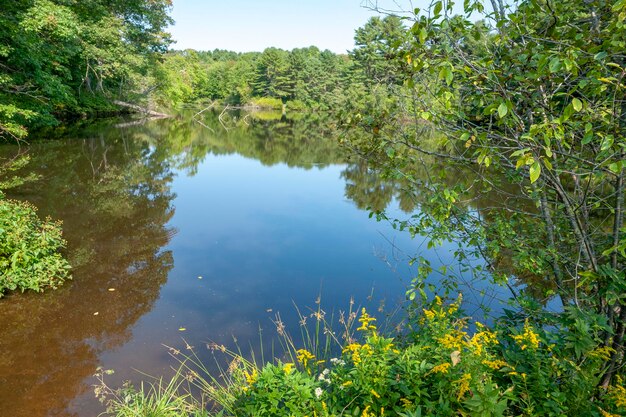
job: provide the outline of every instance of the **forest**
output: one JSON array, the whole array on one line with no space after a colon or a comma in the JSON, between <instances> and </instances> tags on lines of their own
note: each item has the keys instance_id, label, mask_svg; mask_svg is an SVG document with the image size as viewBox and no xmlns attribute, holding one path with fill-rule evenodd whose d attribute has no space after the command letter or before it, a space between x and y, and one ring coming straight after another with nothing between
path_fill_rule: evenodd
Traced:
<instances>
[{"instance_id":1,"label":"forest","mask_svg":"<svg viewBox=\"0 0 626 417\"><path fill-rule=\"evenodd\" d=\"M626 414L626 227L624 223L626 142L626 1L468 0L461 7L448 0L435 0L423 9L382 10L354 32L354 49L341 55L312 46L288 51L273 47L257 52L175 50L166 29L170 22L170 0L100 1L32 0L6 4L0 18L0 139L17 144L75 122L129 114L128 103L172 115L191 109L195 117L209 110L198 138L223 127L229 140L202 152L191 138L174 146L181 152L158 161L168 166L187 156L184 167L194 170L208 154L236 148L241 155L307 167L345 163L346 195L376 220L424 242L426 248L445 248L459 269L458 274L418 252L407 262L417 269L403 295L402 317L392 331L382 327L383 316L365 308L350 310L333 324L318 304L295 338L277 327L281 353L266 361L221 344L208 344L220 362L217 374L192 351L173 355L177 370L172 381L157 380L150 385L115 387L106 383L107 372L99 369L97 392L111 416L212 416L546 416L577 415L610 417ZM37 215L34 204L4 195L45 175L28 169L32 156L26 151L0 161L0 295L60 288L72 279L72 260L67 260L61 223ZM500 315L482 324L464 312L463 272L509 295ZM249 111L251 118L232 116L233 128L224 125L222 115L228 110ZM251 133L277 138L263 143L244 139ZM308 118L325 121L319 137ZM276 127L262 118L263 111L274 111ZM114 173L141 191L148 193L121 172ZM149 146L137 154L152 161ZM185 124L176 119L174 130L185 132ZM402 212L387 209L396 200ZM146 174L137 166L137 178ZM443 277L435 286L431 277Z\"/></svg>"}]
</instances>

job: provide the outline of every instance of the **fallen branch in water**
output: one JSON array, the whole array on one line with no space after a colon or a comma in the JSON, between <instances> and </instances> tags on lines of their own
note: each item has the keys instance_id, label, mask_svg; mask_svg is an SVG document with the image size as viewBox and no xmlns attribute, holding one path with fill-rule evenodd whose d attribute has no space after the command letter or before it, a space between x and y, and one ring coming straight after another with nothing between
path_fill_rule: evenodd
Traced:
<instances>
[{"instance_id":1,"label":"fallen branch in water","mask_svg":"<svg viewBox=\"0 0 626 417\"><path fill-rule=\"evenodd\" d=\"M133 104L117 100L114 100L113 103L119 106L129 108L155 118L168 118L172 116L162 113L156 112L140 106Z\"/></svg>"}]
</instances>

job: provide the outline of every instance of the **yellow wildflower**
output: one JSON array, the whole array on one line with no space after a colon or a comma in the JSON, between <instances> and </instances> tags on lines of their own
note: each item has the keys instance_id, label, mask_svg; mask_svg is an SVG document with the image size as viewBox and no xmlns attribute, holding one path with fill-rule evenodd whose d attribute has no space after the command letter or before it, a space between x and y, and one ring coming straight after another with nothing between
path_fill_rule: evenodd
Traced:
<instances>
[{"instance_id":1,"label":"yellow wildflower","mask_svg":"<svg viewBox=\"0 0 626 417\"><path fill-rule=\"evenodd\" d=\"M451 364L449 363L442 363L432 368L432 370L428 373L440 373L444 374L448 373L451 366Z\"/></svg>"},{"instance_id":2,"label":"yellow wildflower","mask_svg":"<svg viewBox=\"0 0 626 417\"><path fill-rule=\"evenodd\" d=\"M286 374L287 374L291 373L294 367L294 364L292 363L285 363L283 367L284 370Z\"/></svg>"},{"instance_id":3,"label":"yellow wildflower","mask_svg":"<svg viewBox=\"0 0 626 417\"><path fill-rule=\"evenodd\" d=\"M449 349L461 350L463 345L463 338L466 333L455 331L454 334L446 334L444 337L436 339L444 348Z\"/></svg>"},{"instance_id":4,"label":"yellow wildflower","mask_svg":"<svg viewBox=\"0 0 626 417\"><path fill-rule=\"evenodd\" d=\"M494 370L497 370L503 367L508 365L505 361L497 359L493 361L485 360L482 361L482 364L485 365Z\"/></svg>"},{"instance_id":5,"label":"yellow wildflower","mask_svg":"<svg viewBox=\"0 0 626 417\"><path fill-rule=\"evenodd\" d=\"M404 407L408 409L409 407L410 409L413 403L409 400L405 398L401 398L400 400L403 404Z\"/></svg>"},{"instance_id":6,"label":"yellow wildflower","mask_svg":"<svg viewBox=\"0 0 626 417\"><path fill-rule=\"evenodd\" d=\"M473 350L476 355L482 355L484 347L488 346L487 347L497 343L497 334L489 330L482 330L474 334L468 343L468 346Z\"/></svg>"},{"instance_id":7,"label":"yellow wildflower","mask_svg":"<svg viewBox=\"0 0 626 417\"><path fill-rule=\"evenodd\" d=\"M469 373L464 373L460 380L456 381L459 385L459 392L457 398L460 401L463 397L470 389L471 374Z\"/></svg>"},{"instance_id":8,"label":"yellow wildflower","mask_svg":"<svg viewBox=\"0 0 626 417\"><path fill-rule=\"evenodd\" d=\"M376 321L376 318L371 317L368 313L367 314L365 307L364 309L363 307L361 316L358 320L361 324L361 326L356 330L359 331L365 331L372 330L372 331L376 330L376 326L370 323Z\"/></svg>"},{"instance_id":9,"label":"yellow wildflower","mask_svg":"<svg viewBox=\"0 0 626 417\"><path fill-rule=\"evenodd\" d=\"M424 314L428 320L432 321L435 317L435 313L431 310L423 309L424 313Z\"/></svg>"},{"instance_id":10,"label":"yellow wildflower","mask_svg":"<svg viewBox=\"0 0 626 417\"><path fill-rule=\"evenodd\" d=\"M345 381L342 385L344 387L346 387L352 385L353 383L352 381L348 380L349 381Z\"/></svg>"},{"instance_id":11,"label":"yellow wildflower","mask_svg":"<svg viewBox=\"0 0 626 417\"><path fill-rule=\"evenodd\" d=\"M305 367L307 366L309 361L315 358L314 355L305 349L300 349L296 351L297 356L297 360Z\"/></svg>"},{"instance_id":12,"label":"yellow wildflower","mask_svg":"<svg viewBox=\"0 0 626 417\"><path fill-rule=\"evenodd\" d=\"M590 356L599 358L605 361L608 361L611 357L611 356L614 351L610 346L605 346L603 347L599 347L590 352Z\"/></svg>"},{"instance_id":13,"label":"yellow wildflower","mask_svg":"<svg viewBox=\"0 0 626 417\"><path fill-rule=\"evenodd\" d=\"M244 371L244 375L248 384L251 385L255 383L258 377L258 374L256 369L254 369L251 374L246 371Z\"/></svg>"},{"instance_id":14,"label":"yellow wildflower","mask_svg":"<svg viewBox=\"0 0 626 417\"><path fill-rule=\"evenodd\" d=\"M455 303L451 303L449 307L448 308L448 314L452 314L456 312L459 308L462 302L462 294L459 294L459 295Z\"/></svg>"},{"instance_id":15,"label":"yellow wildflower","mask_svg":"<svg viewBox=\"0 0 626 417\"><path fill-rule=\"evenodd\" d=\"M518 344L523 351L528 348L537 349L539 346L539 337L534 331L532 327L528 322L527 319L524 326L524 332L519 335L514 335L513 338Z\"/></svg>"},{"instance_id":16,"label":"yellow wildflower","mask_svg":"<svg viewBox=\"0 0 626 417\"><path fill-rule=\"evenodd\" d=\"M370 392L374 397L379 398L380 398L380 395L373 389L372 388Z\"/></svg>"},{"instance_id":17,"label":"yellow wildflower","mask_svg":"<svg viewBox=\"0 0 626 417\"><path fill-rule=\"evenodd\" d=\"M617 385L611 386L609 387L608 392L610 396L614 401L616 405L621 408L626 408L626 389L624 386L622 379L618 376L617 379Z\"/></svg>"},{"instance_id":18,"label":"yellow wildflower","mask_svg":"<svg viewBox=\"0 0 626 417\"><path fill-rule=\"evenodd\" d=\"M361 417L374 417L374 416L373 412L372 414L369 413L370 405L367 405L365 409L363 411L361 415Z\"/></svg>"}]
</instances>

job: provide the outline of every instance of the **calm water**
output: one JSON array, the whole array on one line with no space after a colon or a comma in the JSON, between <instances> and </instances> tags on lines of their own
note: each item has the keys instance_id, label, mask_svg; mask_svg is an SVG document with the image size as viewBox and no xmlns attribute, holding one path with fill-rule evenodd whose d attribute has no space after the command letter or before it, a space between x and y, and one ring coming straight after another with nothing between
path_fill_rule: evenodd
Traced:
<instances>
[{"instance_id":1,"label":"calm water","mask_svg":"<svg viewBox=\"0 0 626 417\"><path fill-rule=\"evenodd\" d=\"M0 301L0 416L18 417L57 416L94 416L103 410L93 396L94 375L98 366L116 371L107 381L114 386L127 379L142 380L139 370L151 375L167 375L174 364L165 345L184 350L185 344L195 346L200 357L211 358L204 344L210 341L234 346L233 335L242 349L259 348L259 328L263 329L263 342L269 346L275 331L271 320L278 311L289 329L297 330L296 305L306 312L320 295L326 312L347 308L350 298L374 311L384 302L390 311L403 298L405 287L415 273L406 260L419 251L436 265L452 262L445 249L425 252L422 241L393 230L388 223L374 221L363 208L389 205L390 212L401 214L392 187L383 183L365 166L354 163L337 146L331 130L311 120L287 121L246 119L245 123L227 120L226 130L213 116L206 116L202 126L184 117L135 125L114 121L54 133L57 138L20 149L32 155L29 168L42 178L13 191L11 197L33 201L41 215L63 220L74 279L59 290L40 294L12 295ZM14 146L0 149L5 156L19 151Z\"/></svg>"}]
</instances>

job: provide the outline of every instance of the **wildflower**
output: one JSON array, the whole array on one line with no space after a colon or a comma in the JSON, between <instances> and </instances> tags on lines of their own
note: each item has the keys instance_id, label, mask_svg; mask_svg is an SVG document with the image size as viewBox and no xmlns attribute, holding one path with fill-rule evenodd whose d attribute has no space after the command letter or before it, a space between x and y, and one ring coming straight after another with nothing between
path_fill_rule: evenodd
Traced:
<instances>
[{"instance_id":1,"label":"wildflower","mask_svg":"<svg viewBox=\"0 0 626 417\"><path fill-rule=\"evenodd\" d=\"M292 371L294 367L294 363L285 363L283 367L283 371L284 370L286 374L290 374Z\"/></svg>"},{"instance_id":2,"label":"wildflower","mask_svg":"<svg viewBox=\"0 0 626 417\"><path fill-rule=\"evenodd\" d=\"M590 352L590 356L599 358L605 361L608 361L611 357L611 355L614 351L614 349L609 346L605 346L603 347L599 347Z\"/></svg>"},{"instance_id":3,"label":"wildflower","mask_svg":"<svg viewBox=\"0 0 626 417\"><path fill-rule=\"evenodd\" d=\"M497 370L503 367L508 365L505 361L497 359L493 361L485 360L482 361L482 364L494 370Z\"/></svg>"},{"instance_id":4,"label":"wildflower","mask_svg":"<svg viewBox=\"0 0 626 417\"><path fill-rule=\"evenodd\" d=\"M248 384L251 385L255 383L258 377L258 374L256 369L254 369L251 374L246 371L244 371L244 375Z\"/></svg>"},{"instance_id":5,"label":"wildflower","mask_svg":"<svg viewBox=\"0 0 626 417\"><path fill-rule=\"evenodd\" d=\"M444 374L448 373L451 366L451 364L449 363L442 363L432 368L432 370L428 373L440 373Z\"/></svg>"},{"instance_id":6,"label":"wildflower","mask_svg":"<svg viewBox=\"0 0 626 417\"><path fill-rule=\"evenodd\" d=\"M367 314L365 307L364 309L363 307L361 316L358 320L361 324L361 326L356 330L359 331L365 331L372 330L372 331L376 330L376 326L369 323L376 321L376 318L371 317L368 313Z\"/></svg>"},{"instance_id":7,"label":"wildflower","mask_svg":"<svg viewBox=\"0 0 626 417\"><path fill-rule=\"evenodd\" d=\"M428 320L432 321L435 317L435 313L431 310L423 309L424 313L424 314Z\"/></svg>"},{"instance_id":8,"label":"wildflower","mask_svg":"<svg viewBox=\"0 0 626 417\"><path fill-rule=\"evenodd\" d=\"M318 387L314 390L316 398L320 398L323 392L322 388Z\"/></svg>"},{"instance_id":9,"label":"wildflower","mask_svg":"<svg viewBox=\"0 0 626 417\"><path fill-rule=\"evenodd\" d=\"M524 332L519 335L514 335L513 338L518 344L523 351L528 348L537 349L539 346L539 337L534 331L531 325L530 326L527 319L524 326Z\"/></svg>"},{"instance_id":10,"label":"wildflower","mask_svg":"<svg viewBox=\"0 0 626 417\"><path fill-rule=\"evenodd\" d=\"M456 312L459 308L461 304L462 300L462 294L459 294L459 295L456 302L455 303L451 303L448 309L448 314L452 314Z\"/></svg>"},{"instance_id":11,"label":"wildflower","mask_svg":"<svg viewBox=\"0 0 626 417\"><path fill-rule=\"evenodd\" d=\"M318 377L318 380L330 384L330 380L328 377L329 372L330 374L330 370L328 369L324 369L320 374Z\"/></svg>"},{"instance_id":12,"label":"wildflower","mask_svg":"<svg viewBox=\"0 0 626 417\"><path fill-rule=\"evenodd\" d=\"M347 381L346 381L340 386L345 387L352 385L353 383L353 382L349 380Z\"/></svg>"},{"instance_id":13,"label":"wildflower","mask_svg":"<svg viewBox=\"0 0 626 417\"><path fill-rule=\"evenodd\" d=\"M365 409L363 411L361 415L361 417L374 417L374 416L373 412L372 414L369 413L370 405L367 405Z\"/></svg>"},{"instance_id":14,"label":"wildflower","mask_svg":"<svg viewBox=\"0 0 626 417\"><path fill-rule=\"evenodd\" d=\"M370 392L374 397L379 398L380 398L380 395L373 389L371 389Z\"/></svg>"},{"instance_id":15,"label":"wildflower","mask_svg":"<svg viewBox=\"0 0 626 417\"><path fill-rule=\"evenodd\" d=\"M314 355L305 349L300 349L296 351L298 361L303 364L304 367L307 367L309 361L315 358Z\"/></svg>"},{"instance_id":16,"label":"wildflower","mask_svg":"<svg viewBox=\"0 0 626 417\"><path fill-rule=\"evenodd\" d=\"M470 390L471 374L469 373L464 373L460 380L456 381L459 385L459 392L457 398L458 401L460 401L466 393Z\"/></svg>"},{"instance_id":17,"label":"wildflower","mask_svg":"<svg viewBox=\"0 0 626 417\"><path fill-rule=\"evenodd\" d=\"M400 400L403 404L404 407L408 409L409 408L411 408L412 404L413 403L409 400L405 398L400 398Z\"/></svg>"},{"instance_id":18,"label":"wildflower","mask_svg":"<svg viewBox=\"0 0 626 417\"><path fill-rule=\"evenodd\" d=\"M624 386L622 378L619 376L617 376L617 385L610 386L608 390L609 395L614 401L616 406L622 408L622 407L626 408L626 389Z\"/></svg>"},{"instance_id":19,"label":"wildflower","mask_svg":"<svg viewBox=\"0 0 626 417\"><path fill-rule=\"evenodd\" d=\"M497 334L487 329L474 333L468 344L468 346L473 350L476 355L482 355L484 347L493 345L497 343Z\"/></svg>"},{"instance_id":20,"label":"wildflower","mask_svg":"<svg viewBox=\"0 0 626 417\"><path fill-rule=\"evenodd\" d=\"M239 365L241 362L241 358L237 356L235 356L231 363L229 365L227 369L228 374L232 374L231 375L238 369Z\"/></svg>"},{"instance_id":21,"label":"wildflower","mask_svg":"<svg viewBox=\"0 0 626 417\"><path fill-rule=\"evenodd\" d=\"M444 348L449 349L461 350L463 345L463 338L466 334L463 332L456 331L454 335L450 334L446 334L444 337L436 339Z\"/></svg>"},{"instance_id":22,"label":"wildflower","mask_svg":"<svg viewBox=\"0 0 626 417\"><path fill-rule=\"evenodd\" d=\"M341 359L337 358L331 358L330 361L331 364L336 365L343 366L345 365L345 361Z\"/></svg>"},{"instance_id":23,"label":"wildflower","mask_svg":"<svg viewBox=\"0 0 626 417\"><path fill-rule=\"evenodd\" d=\"M372 354L372 350L371 346L367 344L361 345L357 343L353 343L348 345L343 349L343 353L351 353L352 360L356 366L362 361L363 356L368 356Z\"/></svg>"}]
</instances>

